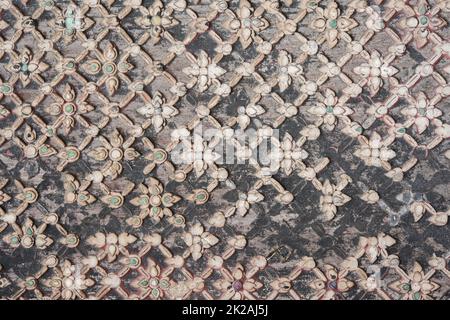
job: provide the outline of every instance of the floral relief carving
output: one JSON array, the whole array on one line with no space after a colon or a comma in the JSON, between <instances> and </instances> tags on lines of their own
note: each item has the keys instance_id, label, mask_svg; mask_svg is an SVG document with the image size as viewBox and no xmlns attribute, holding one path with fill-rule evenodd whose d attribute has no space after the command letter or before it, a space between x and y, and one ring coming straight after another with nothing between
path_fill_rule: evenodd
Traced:
<instances>
[{"instance_id":1,"label":"floral relief carving","mask_svg":"<svg viewBox=\"0 0 450 320\"><path fill-rule=\"evenodd\" d=\"M0 299L16 300L31 299L119 299L154 300L169 299L302 300L375 299L444 300L450 285L447 226L450 213L448 183L450 129L448 103L450 98L448 22L450 18L450 1L344 0L303 1L253 0L229 1L142 0L32 1L0 1L0 295Z\"/></svg>"}]
</instances>

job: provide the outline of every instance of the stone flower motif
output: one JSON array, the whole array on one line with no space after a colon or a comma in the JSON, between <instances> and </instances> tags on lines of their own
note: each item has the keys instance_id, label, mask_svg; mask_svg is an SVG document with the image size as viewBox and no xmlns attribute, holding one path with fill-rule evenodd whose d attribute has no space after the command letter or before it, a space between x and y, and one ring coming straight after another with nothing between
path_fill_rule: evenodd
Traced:
<instances>
[{"instance_id":1,"label":"stone flower motif","mask_svg":"<svg viewBox=\"0 0 450 320\"><path fill-rule=\"evenodd\" d=\"M371 30L378 32L384 29L385 25L384 21L380 12L381 11L379 7L367 7L366 10L367 15L368 13L368 18L365 23L366 26Z\"/></svg>"},{"instance_id":2,"label":"stone flower motif","mask_svg":"<svg viewBox=\"0 0 450 320\"><path fill-rule=\"evenodd\" d=\"M211 233L204 231L204 227L200 223L196 223L190 228L189 232L187 232L183 235L183 239L187 246L189 246L188 252L191 254L193 260L196 261L202 257L204 250L209 248L213 246L218 243L219 239Z\"/></svg>"},{"instance_id":3,"label":"stone flower motif","mask_svg":"<svg viewBox=\"0 0 450 320\"><path fill-rule=\"evenodd\" d=\"M346 203L352 199L341 191L348 183L348 179L342 179L336 186L330 183L329 180L325 180L322 187L322 194L320 198L320 202L319 206L324 215L324 220L329 221L333 219L337 211L337 207L342 206Z\"/></svg>"},{"instance_id":4,"label":"stone flower motif","mask_svg":"<svg viewBox=\"0 0 450 320\"><path fill-rule=\"evenodd\" d=\"M435 272L431 271L425 274L421 266L418 262L415 262L412 271L408 274L399 268L396 269L402 278L389 284L389 287L398 293L402 295L402 300L430 300L431 298L430 294L440 288L439 284L436 283L430 280L434 273Z\"/></svg>"},{"instance_id":5,"label":"stone flower motif","mask_svg":"<svg viewBox=\"0 0 450 320\"><path fill-rule=\"evenodd\" d=\"M125 141L117 129L111 134L111 136L109 140L102 136L99 136L99 140L103 146L95 148L88 153L89 156L98 161L109 159L105 166L104 171L114 179L122 172L122 167L121 160L129 161L133 160L140 155L135 149L131 147L135 139L132 136Z\"/></svg>"},{"instance_id":6,"label":"stone flower motif","mask_svg":"<svg viewBox=\"0 0 450 320\"><path fill-rule=\"evenodd\" d=\"M341 1L215 0L209 5L201 1L169 0L95 0L69 1L39 0L29 11L26 5L37 1L0 0L0 12L15 21L0 21L0 29L6 38L0 41L0 57L13 74L1 74L0 85L0 138L2 169L23 175L36 189L25 187L17 180L15 187L0 177L0 233L5 250L37 260L29 275L14 276L14 266L9 263L6 278L0 276L0 289L15 283L5 291L7 299L164 299L238 299L305 298L305 279L314 299L343 299L354 286L376 298L428 299L445 297L449 275L448 256L432 257L428 273L416 262L410 274L399 268L401 258L388 252L397 240L383 233L361 237L356 253L352 251L339 268L324 263L318 268L312 258L298 256L281 245L264 252L273 263L288 267L278 275L261 273L268 261L263 257L238 252L260 236L246 225L258 215L248 213L251 206L264 202L283 203L266 222L289 224L297 215L288 204L294 199L292 180L313 185L320 196L319 207L326 221L335 218L338 208L351 200L343 191L351 179L344 175L336 182L319 177L336 174L334 161L321 154L319 136L339 126L348 137L360 140L354 154L368 165L388 169L386 175L396 182L434 148L438 162L444 165L450 156L445 143L450 136L450 124L445 124L445 104L439 103L450 96L450 87L439 71L450 71L437 60L450 56L450 43L442 36L446 22L437 15L450 13L450 0L414 1ZM61 249L77 247L80 238L64 228L74 222L53 212L50 183L41 183L43 173L41 163L60 170L79 160L72 173L63 175L64 210L102 211L99 227L116 230L80 234L89 247L62 253ZM401 215L411 212L416 222L426 216L432 228L448 224L450 209L439 206L438 212L417 192L397 195L402 205L398 212L388 207L381 197L382 188L357 182L355 195L367 203L387 211L390 225L395 225ZM410 80L393 78L398 70L390 65L404 50L413 35L419 48L429 43L427 59L411 70L415 74ZM388 80L393 95L378 98L369 109L351 120L352 110L345 101L357 102L365 84L373 96ZM191 88L204 93L178 129L165 128L179 112L174 103L183 102ZM236 159L250 162L242 169L220 164L217 144L225 140L234 143ZM143 227L152 229L149 235L116 232L124 219L132 227L141 227L146 217L162 224ZM391 169L389 162L395 157L393 141L415 150L409 159ZM385 48L386 57L372 50L372 36L390 36L396 44ZM271 141L269 160L275 161L275 173L252 152ZM303 60L318 60L318 79L306 79ZM139 158L134 143L142 144L146 152L135 163L133 178L122 167L126 161ZM358 80L346 75L347 64L358 54L366 61L355 69ZM195 133L198 123L217 128L213 137L204 140ZM437 88L417 93L416 81L426 77L437 82ZM135 57L137 63L144 61L144 79L128 78ZM327 52L318 52L326 41L329 48L340 46L337 64L327 58ZM312 125L296 115L307 100L313 103L306 109L317 121ZM388 114L399 98L408 102L399 120ZM67 57L64 49L78 49L66 43L76 39L84 43L79 56ZM191 55L192 46L202 45L204 35L217 46ZM388 272L390 290L379 283L375 265ZM316 34L297 32L297 25L306 16ZM170 193L163 180L180 189L187 201L179 208L180 197ZM432 125L431 139L417 139L408 134L414 124L420 136ZM72 260L58 260L57 256L44 257L38 249L54 249ZM84 180L74 170L83 169L83 153L100 162L90 161ZM209 200L220 206L207 215L195 213ZM167 65L182 62L188 57L184 78ZM34 38L39 51L21 50L24 38ZM220 117L221 110L230 104L238 109L235 117ZM387 24L400 21L406 32L397 37ZM276 138L275 130L285 125L297 133ZM126 27L131 20L144 32L135 38ZM361 23L364 35L353 41L349 34ZM275 52L276 62L267 69L260 62ZM323 87L338 81L345 87L339 93ZM180 16L182 35L170 35ZM382 122L385 132L382 137L370 128ZM244 130L250 126L257 132L247 142ZM137 95L144 101L132 110L128 108ZM177 146L185 147L177 164L174 158ZM48 58L55 62L51 73L44 72ZM61 233L60 245L53 246L55 232ZM50 28L41 24L42 17L50 17ZM102 219L111 207L114 220ZM295 172L303 180L282 178ZM154 145L146 136L159 133ZM236 67L227 75L223 63ZM286 93L291 87L300 93L297 97ZM120 38L120 48L107 40ZM166 47L168 55L152 54ZM311 156L306 151L306 141L312 145ZM276 49L287 45L293 53ZM143 88L152 85L151 97ZM38 255L22 248L36 249ZM374 134L364 137L364 129ZM272 92L276 86L283 95ZM96 22L86 17L95 14ZM229 32L217 32L225 26ZM146 264L140 262L151 255Z\"/></svg>"},{"instance_id":7,"label":"stone flower motif","mask_svg":"<svg viewBox=\"0 0 450 320\"><path fill-rule=\"evenodd\" d=\"M182 281L177 282L172 284L167 292L169 299L185 299L191 296L192 293L202 293L204 289L205 285L205 280L201 277L192 275L189 271L185 271L184 274L187 279Z\"/></svg>"},{"instance_id":8,"label":"stone flower motif","mask_svg":"<svg viewBox=\"0 0 450 320\"><path fill-rule=\"evenodd\" d=\"M309 109L308 112L320 118L320 122L316 124L319 126L324 126L327 130L331 131L335 128L338 117L346 116L352 114L353 110L345 106L338 105L338 98L332 90L326 88L325 95L321 101L314 106Z\"/></svg>"},{"instance_id":9,"label":"stone flower motif","mask_svg":"<svg viewBox=\"0 0 450 320\"><path fill-rule=\"evenodd\" d=\"M439 127L443 123L437 118L442 115L442 111L437 108L431 103L423 92L420 92L417 98L412 100L414 103L403 109L401 111L402 114L411 119L414 119L414 123L419 134L423 133L429 125L430 121L435 123Z\"/></svg>"},{"instance_id":10,"label":"stone flower motif","mask_svg":"<svg viewBox=\"0 0 450 320\"><path fill-rule=\"evenodd\" d=\"M52 115L61 116L54 122L58 123L62 123L66 135L70 133L73 128L75 124L75 119L77 119L83 124L88 125L87 121L81 115L94 110L94 107L84 101L88 97L84 95L80 99L76 99L76 94L73 88L68 84L66 84L63 93L61 101L57 103L52 104L46 108L46 112Z\"/></svg>"},{"instance_id":11,"label":"stone flower motif","mask_svg":"<svg viewBox=\"0 0 450 320\"><path fill-rule=\"evenodd\" d=\"M137 239L136 237L130 234L126 233L122 233L118 235L114 233L104 233L98 232L93 236L92 236L87 239L87 243L100 249L99 255L97 256L100 261L106 257L108 262L112 262L116 259L120 252L126 251L126 247L130 244L135 242Z\"/></svg>"},{"instance_id":12,"label":"stone flower motif","mask_svg":"<svg viewBox=\"0 0 450 320\"><path fill-rule=\"evenodd\" d=\"M87 188L91 185L91 181L86 180L81 183L72 175L66 173L64 177L65 201L67 203L76 203L80 206L85 206L94 202L95 202L96 198L87 191Z\"/></svg>"},{"instance_id":13,"label":"stone flower motif","mask_svg":"<svg viewBox=\"0 0 450 320\"><path fill-rule=\"evenodd\" d=\"M326 38L328 46L332 48L336 45L340 37L346 36L346 32L356 27L358 24L354 19L341 15L340 8L339 10L338 5L335 1L331 1L325 9L320 7L316 7L315 12L317 16L312 20L311 25L312 28L324 34Z\"/></svg>"},{"instance_id":14,"label":"stone flower motif","mask_svg":"<svg viewBox=\"0 0 450 320\"><path fill-rule=\"evenodd\" d=\"M346 278L348 271L347 269L343 269L342 271L338 271L334 266L326 264L328 265L324 265L324 272L317 268L313 269L315 275L317 279L310 283L310 287L315 290L315 294L313 295L312 299L317 300L327 300L338 299L342 297L342 293L346 292L351 289L354 285L354 283Z\"/></svg>"},{"instance_id":15,"label":"stone flower motif","mask_svg":"<svg viewBox=\"0 0 450 320\"><path fill-rule=\"evenodd\" d=\"M41 127L41 132L44 134L40 135L31 127L27 124L23 127L25 127L23 136L24 142L17 137L16 138L16 142L23 151L25 157L30 159L38 157L49 157L57 153L55 149L46 143L49 137L53 136L56 130L55 126L48 126L40 119L36 121ZM32 108L28 105L24 105L23 108L24 109Z\"/></svg>"},{"instance_id":16,"label":"stone flower motif","mask_svg":"<svg viewBox=\"0 0 450 320\"><path fill-rule=\"evenodd\" d=\"M39 197L39 194L36 189L29 187L25 187L20 181L16 180L15 181L15 186L21 191L14 197L18 200L24 202L21 204L26 206L33 203L37 201ZM16 209L16 214L18 214L21 212L19 208Z\"/></svg>"},{"instance_id":17,"label":"stone flower motif","mask_svg":"<svg viewBox=\"0 0 450 320\"><path fill-rule=\"evenodd\" d=\"M241 44L244 50L251 44L255 37L260 31L264 30L269 27L269 22L262 17L262 11L254 11L250 2L245 0L239 2L239 7L236 11L236 15L229 11L233 16L232 20L228 22L227 27L233 32L237 32Z\"/></svg>"},{"instance_id":18,"label":"stone flower motif","mask_svg":"<svg viewBox=\"0 0 450 320\"><path fill-rule=\"evenodd\" d=\"M16 230L14 232L3 237L3 241L4 241L12 247L16 248L20 246L27 249L35 246L39 249L45 249L53 243L52 239L44 234L46 228L46 224L42 224L40 227L36 227L33 222L30 218L26 218L26 219L21 228Z\"/></svg>"},{"instance_id":19,"label":"stone flower motif","mask_svg":"<svg viewBox=\"0 0 450 320\"><path fill-rule=\"evenodd\" d=\"M50 67L44 63L39 61L40 58L34 56L32 52L28 48L24 48L21 52L20 56L13 55L11 64L7 66L10 71L18 76L22 83L24 87L28 85L32 79L33 75L38 75L42 72L47 70ZM14 82L11 78L9 82Z\"/></svg>"},{"instance_id":20,"label":"stone flower motif","mask_svg":"<svg viewBox=\"0 0 450 320\"><path fill-rule=\"evenodd\" d=\"M142 172L146 175L150 173L156 166L162 164L166 162L168 158L168 154L165 150L160 148L156 148L152 142L147 138L143 136L142 141L144 145L149 151L144 156L145 159L150 161L150 163L145 166Z\"/></svg>"},{"instance_id":21,"label":"stone flower motif","mask_svg":"<svg viewBox=\"0 0 450 320\"><path fill-rule=\"evenodd\" d=\"M203 138L196 134L194 134L193 143L185 139L182 140L182 149L180 155L180 159L182 163L192 165L195 172L197 176L201 176L209 166L214 164L217 159L219 159L220 155L214 151L215 144L216 142L212 141L209 143L203 140Z\"/></svg>"},{"instance_id":22,"label":"stone flower motif","mask_svg":"<svg viewBox=\"0 0 450 320\"><path fill-rule=\"evenodd\" d=\"M286 50L281 50L278 57L279 72L278 75L278 84L281 92L283 92L290 86L293 79L300 79L303 83L305 80L302 75L303 71L302 66L298 63L292 62L292 57Z\"/></svg>"},{"instance_id":23,"label":"stone flower motif","mask_svg":"<svg viewBox=\"0 0 450 320\"><path fill-rule=\"evenodd\" d=\"M445 212L441 211L441 212L435 210L428 202L424 201L414 201L410 206L410 210L414 218L414 223L420 220L427 211L431 215L428 219L429 222L437 226L442 226L446 225L448 221L448 217L450 216L450 209Z\"/></svg>"},{"instance_id":24,"label":"stone flower motif","mask_svg":"<svg viewBox=\"0 0 450 320\"><path fill-rule=\"evenodd\" d=\"M324 59L323 58L321 62L324 63L319 69L319 71L323 73L325 75L331 78L332 77L336 77L340 75L341 71L341 67L339 66L335 63L330 61L327 61Z\"/></svg>"},{"instance_id":25,"label":"stone flower motif","mask_svg":"<svg viewBox=\"0 0 450 320\"><path fill-rule=\"evenodd\" d=\"M368 63L363 63L353 69L354 72L362 77L367 79L370 92L373 95L375 95L383 85L383 78L389 78L396 74L399 70L394 67L390 66L388 62L383 59L378 51L373 51L370 56Z\"/></svg>"},{"instance_id":26,"label":"stone flower motif","mask_svg":"<svg viewBox=\"0 0 450 320\"><path fill-rule=\"evenodd\" d=\"M148 297L152 299L160 299L165 297L165 291L169 289L171 284L168 277L173 270L173 268L169 268L161 272L160 266L150 258L147 261L147 267L145 268L141 266L136 270L139 272L139 276L131 282L131 287L138 289L140 293L139 296L140 299L144 299Z\"/></svg>"},{"instance_id":27,"label":"stone flower motif","mask_svg":"<svg viewBox=\"0 0 450 320\"><path fill-rule=\"evenodd\" d=\"M280 141L278 145L275 146L275 149L272 155L272 159L276 161L281 169L286 175L290 175L299 162L302 166L302 161L308 157L308 153L302 148L303 144L306 142L306 138L302 137L294 142L292 136L288 133L286 133L282 141Z\"/></svg>"},{"instance_id":28,"label":"stone flower motif","mask_svg":"<svg viewBox=\"0 0 450 320\"><path fill-rule=\"evenodd\" d=\"M220 82L216 79L220 76L223 75L226 71L215 63L211 61L206 52L201 50L197 59L190 53L185 53L192 64L192 65L183 69L183 72L188 75L195 79L198 87L199 92L203 92L207 90L214 80L220 86Z\"/></svg>"},{"instance_id":29,"label":"stone flower motif","mask_svg":"<svg viewBox=\"0 0 450 320\"><path fill-rule=\"evenodd\" d=\"M437 15L438 10L431 9L426 0L420 0L417 4L410 6L406 5L403 7L407 17L403 18L399 23L400 27L407 29L413 32L415 43L417 48L421 48L425 46L428 42L428 36L433 32L441 29L447 25L446 21Z\"/></svg>"},{"instance_id":30,"label":"stone flower motif","mask_svg":"<svg viewBox=\"0 0 450 320\"><path fill-rule=\"evenodd\" d=\"M146 118L150 118L155 132L159 132L163 129L166 124L166 120L178 114L179 112L176 108L166 103L165 98L158 90L152 98L150 103L145 104L145 105L140 107L135 111Z\"/></svg>"},{"instance_id":31,"label":"stone flower motif","mask_svg":"<svg viewBox=\"0 0 450 320\"><path fill-rule=\"evenodd\" d=\"M381 233L376 237L360 237L359 246L359 251L355 254L355 258L359 258L365 254L369 262L370 263L374 263L377 259L380 254L384 256L389 256L386 249L396 243L395 239L390 236L383 233Z\"/></svg>"},{"instance_id":32,"label":"stone flower motif","mask_svg":"<svg viewBox=\"0 0 450 320\"><path fill-rule=\"evenodd\" d=\"M354 152L354 155L363 160L367 166L382 167L389 171L391 167L388 161L394 158L396 155L395 151L388 148L390 142L386 140L383 141L381 137L377 132L373 132L369 139L362 135L358 137L361 145L359 149Z\"/></svg>"},{"instance_id":33,"label":"stone flower motif","mask_svg":"<svg viewBox=\"0 0 450 320\"><path fill-rule=\"evenodd\" d=\"M141 184L138 187L141 193L141 194L130 201L132 205L139 207L141 211L139 215L128 219L127 222L135 227L142 225L142 221L148 216L158 223L163 216L172 216L172 212L169 208L179 201L181 198L171 193L164 192L164 187L157 179L150 177L147 181L147 185Z\"/></svg>"},{"instance_id":34,"label":"stone flower motif","mask_svg":"<svg viewBox=\"0 0 450 320\"><path fill-rule=\"evenodd\" d=\"M448 211L439 211L435 213L432 213L432 216L427 220L429 221L433 224L438 226L442 226L446 225L450 216L450 209L446 210Z\"/></svg>"},{"instance_id":35,"label":"stone flower motif","mask_svg":"<svg viewBox=\"0 0 450 320\"><path fill-rule=\"evenodd\" d=\"M223 278L218 280L213 283L214 287L223 292L222 296L219 299L224 300L234 299L232 300L255 299L252 293L253 293L262 287L264 285L253 278L253 277L257 271L265 266L266 262L264 258L260 256L255 257L260 260L261 266L251 269L248 273L241 264L237 264L231 271L225 268L220 269Z\"/></svg>"},{"instance_id":36,"label":"stone flower motif","mask_svg":"<svg viewBox=\"0 0 450 320\"><path fill-rule=\"evenodd\" d=\"M94 23L94 21L84 16L84 9L78 9L74 4L70 4L63 10L62 14L60 14L49 24L55 29L58 39L61 35L67 43L73 40L78 32L84 31L90 28Z\"/></svg>"},{"instance_id":37,"label":"stone flower motif","mask_svg":"<svg viewBox=\"0 0 450 320\"><path fill-rule=\"evenodd\" d=\"M109 94L113 95L116 91L120 83L119 77L125 77L125 74L135 67L128 62L127 61L129 53L119 58L117 49L113 43L107 42L105 50L102 52L95 50L98 59L93 59L86 61L83 65L83 69L89 74L96 75L101 72L104 74L98 82L99 86L105 83ZM91 49L95 49L91 47L89 42L84 45Z\"/></svg>"},{"instance_id":38,"label":"stone flower motif","mask_svg":"<svg viewBox=\"0 0 450 320\"><path fill-rule=\"evenodd\" d=\"M167 10L161 0L156 0L147 8L141 6L139 7L141 14L143 15L135 19L137 25L147 30L152 38L157 42L166 29L176 26L179 22L172 16L173 10ZM182 8L178 8L179 11L183 10Z\"/></svg>"},{"instance_id":39,"label":"stone flower motif","mask_svg":"<svg viewBox=\"0 0 450 320\"><path fill-rule=\"evenodd\" d=\"M50 279L44 281L44 284L60 294L63 299L68 300L74 299L76 298L83 299L87 298L83 291L89 287L93 286L96 282L92 279L87 277L82 271L87 271L88 269L83 270L78 266L72 264L69 260L65 260L60 266L53 269L55 272L57 274Z\"/></svg>"}]
</instances>

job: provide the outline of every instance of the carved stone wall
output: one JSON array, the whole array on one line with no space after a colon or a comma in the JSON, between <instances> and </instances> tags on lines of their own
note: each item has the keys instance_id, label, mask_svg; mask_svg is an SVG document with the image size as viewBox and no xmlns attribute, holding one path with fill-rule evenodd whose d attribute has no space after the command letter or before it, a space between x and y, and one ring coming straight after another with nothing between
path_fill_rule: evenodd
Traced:
<instances>
[{"instance_id":1,"label":"carved stone wall","mask_svg":"<svg viewBox=\"0 0 450 320\"><path fill-rule=\"evenodd\" d=\"M0 299L448 299L450 280L450 243L448 223L450 212L450 106L450 46L449 37L450 1L446 0L299 0L239 0L191 1L181 0L0 0ZM235 153L225 161L219 147L225 140ZM263 154L260 147L269 144L271 153Z\"/></svg>"}]
</instances>

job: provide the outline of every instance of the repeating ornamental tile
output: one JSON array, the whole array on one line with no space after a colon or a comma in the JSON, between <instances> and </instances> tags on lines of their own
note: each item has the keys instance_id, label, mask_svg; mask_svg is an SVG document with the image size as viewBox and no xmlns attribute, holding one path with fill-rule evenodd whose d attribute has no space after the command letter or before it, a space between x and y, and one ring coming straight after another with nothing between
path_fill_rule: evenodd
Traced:
<instances>
[{"instance_id":1,"label":"repeating ornamental tile","mask_svg":"<svg viewBox=\"0 0 450 320\"><path fill-rule=\"evenodd\" d=\"M0 10L0 299L293 299L405 299L414 300L447 299L450 286L448 223L450 212L449 176L450 92L449 38L450 0L266 0L220 0L212 1L160 0L2 0Z\"/></svg>"}]
</instances>

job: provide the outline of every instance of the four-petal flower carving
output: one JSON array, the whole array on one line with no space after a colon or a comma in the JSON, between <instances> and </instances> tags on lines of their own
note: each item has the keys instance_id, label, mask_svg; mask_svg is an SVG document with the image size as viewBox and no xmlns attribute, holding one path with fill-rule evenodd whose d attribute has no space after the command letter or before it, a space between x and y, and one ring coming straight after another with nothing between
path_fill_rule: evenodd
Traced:
<instances>
[{"instance_id":1,"label":"four-petal flower carving","mask_svg":"<svg viewBox=\"0 0 450 320\"><path fill-rule=\"evenodd\" d=\"M12 61L8 68L12 73L17 75L21 81L24 87L28 85L32 79L33 75L38 75L42 72L48 69L49 67L46 63L39 61L42 54L38 56L33 55L30 49L24 48L19 56L13 53ZM14 81L9 80L13 83Z\"/></svg>"},{"instance_id":2,"label":"four-petal flower carving","mask_svg":"<svg viewBox=\"0 0 450 320\"><path fill-rule=\"evenodd\" d=\"M389 65L389 63L383 59L378 51L373 51L370 56L368 63L363 63L353 69L354 72L362 77L367 79L370 92L373 95L375 95L383 85L383 77L388 79L397 73L399 71L394 67Z\"/></svg>"},{"instance_id":3,"label":"four-petal flower carving","mask_svg":"<svg viewBox=\"0 0 450 320\"><path fill-rule=\"evenodd\" d=\"M317 17L314 18L311 23L311 27L316 30L323 33L325 36L329 47L332 48L337 44L339 37L348 37L346 32L356 27L358 24L355 20L351 18L341 14L340 10L337 3L335 1L331 1L325 9L321 7L317 7L315 10Z\"/></svg>"},{"instance_id":4,"label":"four-petal flower carving","mask_svg":"<svg viewBox=\"0 0 450 320\"><path fill-rule=\"evenodd\" d=\"M329 300L339 298L341 297L342 293L346 292L351 289L354 285L354 283L346 278L349 270L345 269L339 271L333 266L328 264L323 266L324 272L318 268L314 268L313 270L317 278L309 285L316 291L312 299L323 300Z\"/></svg>"},{"instance_id":5,"label":"four-petal flower carving","mask_svg":"<svg viewBox=\"0 0 450 320\"><path fill-rule=\"evenodd\" d=\"M157 132L161 131L164 127L166 123L166 120L171 118L179 113L177 109L167 103L165 98L158 90L152 98L150 102L140 107L136 110L139 114L147 118L151 119L154 130Z\"/></svg>"},{"instance_id":6,"label":"four-petal flower carving","mask_svg":"<svg viewBox=\"0 0 450 320\"><path fill-rule=\"evenodd\" d=\"M337 118L349 115L353 113L352 109L348 108L347 106L339 105L338 103L338 99L335 94L331 89L326 89L324 98L315 105L310 108L308 112L320 118L320 122L316 125L321 125L325 127L329 131L333 130L336 126Z\"/></svg>"},{"instance_id":7,"label":"four-petal flower carving","mask_svg":"<svg viewBox=\"0 0 450 320\"><path fill-rule=\"evenodd\" d=\"M403 6L404 10L407 15L408 16L400 20L399 25L400 27L413 32L415 43L417 48L421 48L425 46L428 42L428 38L430 34L436 31L441 29L447 25L447 22L438 15L436 9L431 9L426 0L419 0L418 3L412 6L407 5Z\"/></svg>"},{"instance_id":8,"label":"four-petal flower carving","mask_svg":"<svg viewBox=\"0 0 450 320\"><path fill-rule=\"evenodd\" d=\"M147 185L141 184L138 187L141 193L141 194L130 201L132 205L139 207L141 211L139 215L130 218L126 221L131 225L135 227L142 225L143 219L149 216L158 223L163 216L172 216L172 212L169 208L179 201L181 198L168 192L164 192L164 186L156 179L151 176L148 180Z\"/></svg>"},{"instance_id":9,"label":"four-petal flower carving","mask_svg":"<svg viewBox=\"0 0 450 320\"><path fill-rule=\"evenodd\" d=\"M237 33L241 44L244 49L248 47L252 42L257 34L261 31L269 27L269 23L266 19L262 17L262 11L259 10L255 11L250 3L246 0L242 0L239 4L239 8L237 9L236 14L230 12L234 18L228 22L228 28L232 31Z\"/></svg>"},{"instance_id":10,"label":"four-petal flower carving","mask_svg":"<svg viewBox=\"0 0 450 320\"><path fill-rule=\"evenodd\" d=\"M424 132L432 121L436 126L440 127L443 123L437 118L442 115L442 111L434 106L429 100L423 92L420 92L415 100L414 98L413 103L407 107L402 109L401 113L410 119L414 119L414 123L417 129L418 135Z\"/></svg>"},{"instance_id":11,"label":"four-petal flower carving","mask_svg":"<svg viewBox=\"0 0 450 320\"><path fill-rule=\"evenodd\" d=\"M430 280L431 276L435 273L433 270L425 274L423 270L421 265L417 262L415 262L412 271L408 274L398 267L396 269L402 278L389 284L390 288L402 295L402 299L413 300L427 300L431 299L430 294L440 288L439 284L436 283Z\"/></svg>"},{"instance_id":12,"label":"four-petal flower carving","mask_svg":"<svg viewBox=\"0 0 450 320\"><path fill-rule=\"evenodd\" d=\"M203 92L208 89L213 81L220 85L220 83L217 79L219 76L223 75L226 71L211 60L206 52L202 50L199 54L198 58L195 58L191 53L185 53L192 64L192 65L183 69L183 72L188 75L195 79L199 92Z\"/></svg>"},{"instance_id":13,"label":"four-petal flower carving","mask_svg":"<svg viewBox=\"0 0 450 320\"><path fill-rule=\"evenodd\" d=\"M119 78L126 78L126 73L135 67L127 61L128 57L130 53L126 53L123 57L119 57L118 51L115 45L111 42L107 42L105 50L101 53L100 50L95 50L98 59L93 59L86 61L83 65L85 72L92 75L96 75L103 71L103 75L98 82L99 86L105 83L108 91L112 96L115 93L119 86L120 82Z\"/></svg>"}]
</instances>

